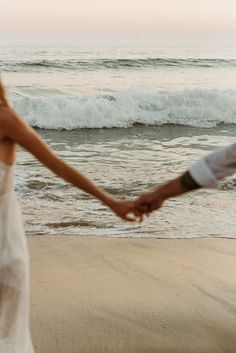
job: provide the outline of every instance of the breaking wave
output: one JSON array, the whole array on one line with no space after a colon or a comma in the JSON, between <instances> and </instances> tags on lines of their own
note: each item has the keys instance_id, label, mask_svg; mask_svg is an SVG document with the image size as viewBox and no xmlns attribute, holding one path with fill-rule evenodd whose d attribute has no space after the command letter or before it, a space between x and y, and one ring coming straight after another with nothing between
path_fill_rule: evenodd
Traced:
<instances>
[{"instance_id":1,"label":"breaking wave","mask_svg":"<svg viewBox=\"0 0 236 353\"><path fill-rule=\"evenodd\" d=\"M124 92L116 93L112 95L84 95L72 96L60 95L48 96L46 95L32 96L21 94L16 94L12 97L12 101L18 112L22 114L32 126L47 129L63 129L70 130L80 128L125 128L130 127L136 124L151 125L157 125L170 124L209 128L217 126L219 124L236 124L236 90L227 90L221 91L200 89L177 91L165 91L137 90L131 89Z\"/></svg>"}]
</instances>

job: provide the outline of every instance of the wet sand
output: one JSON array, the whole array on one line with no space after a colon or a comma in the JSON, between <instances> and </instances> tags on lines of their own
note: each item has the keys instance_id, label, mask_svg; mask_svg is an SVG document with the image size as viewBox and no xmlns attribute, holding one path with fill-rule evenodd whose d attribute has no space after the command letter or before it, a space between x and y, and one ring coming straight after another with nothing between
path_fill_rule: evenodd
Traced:
<instances>
[{"instance_id":1,"label":"wet sand","mask_svg":"<svg viewBox=\"0 0 236 353\"><path fill-rule=\"evenodd\" d=\"M88 237L62 237L35 236L28 237L31 259L31 326L36 353L224 353L236 353L236 239L217 239L213 238L168 240L154 239L119 239Z\"/></svg>"}]
</instances>

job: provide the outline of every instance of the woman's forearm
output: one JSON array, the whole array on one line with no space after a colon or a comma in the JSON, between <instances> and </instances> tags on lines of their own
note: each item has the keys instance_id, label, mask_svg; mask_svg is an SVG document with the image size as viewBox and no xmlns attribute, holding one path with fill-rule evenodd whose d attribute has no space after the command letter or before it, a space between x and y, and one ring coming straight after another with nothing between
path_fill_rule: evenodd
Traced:
<instances>
[{"instance_id":1,"label":"woman's forearm","mask_svg":"<svg viewBox=\"0 0 236 353\"><path fill-rule=\"evenodd\" d=\"M14 110L7 108L3 109L1 114L2 124L5 134L10 138L32 154L44 165L61 178L77 187L95 197L107 205L111 207L112 203L112 199L109 194L98 187L84 175L73 167L69 165L58 157L54 152L41 138L34 129L33 129L16 114Z\"/></svg>"},{"instance_id":2,"label":"woman's forearm","mask_svg":"<svg viewBox=\"0 0 236 353\"><path fill-rule=\"evenodd\" d=\"M97 186L84 175L76 169L60 159L60 158L55 156L55 160L51 161L53 162L48 164L44 164L49 168L58 176L62 178L76 187L93 196L98 199L105 204L109 206L111 205L111 196L103 190Z\"/></svg>"}]
</instances>

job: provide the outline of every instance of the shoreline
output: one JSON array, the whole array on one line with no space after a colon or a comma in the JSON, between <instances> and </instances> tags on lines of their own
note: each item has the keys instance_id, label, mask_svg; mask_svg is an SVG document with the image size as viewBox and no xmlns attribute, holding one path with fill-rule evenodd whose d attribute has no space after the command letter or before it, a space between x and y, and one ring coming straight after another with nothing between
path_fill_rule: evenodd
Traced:
<instances>
[{"instance_id":1,"label":"shoreline","mask_svg":"<svg viewBox=\"0 0 236 353\"><path fill-rule=\"evenodd\" d=\"M31 328L36 353L108 353L225 353L236 352L236 278L235 274L236 260L236 240L219 238L165 239L143 239L64 236L27 236L31 260Z\"/></svg>"}]
</instances>

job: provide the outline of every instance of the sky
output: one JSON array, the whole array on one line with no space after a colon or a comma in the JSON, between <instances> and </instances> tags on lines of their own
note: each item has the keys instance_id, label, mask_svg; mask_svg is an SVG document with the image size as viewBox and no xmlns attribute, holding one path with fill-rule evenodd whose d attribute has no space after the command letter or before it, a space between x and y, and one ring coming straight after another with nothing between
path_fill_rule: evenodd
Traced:
<instances>
[{"instance_id":1,"label":"sky","mask_svg":"<svg viewBox=\"0 0 236 353\"><path fill-rule=\"evenodd\" d=\"M107 45L159 45L186 45L190 44L199 45L209 45L236 46L236 0L57 0L1 0L0 19L0 45Z\"/></svg>"}]
</instances>

